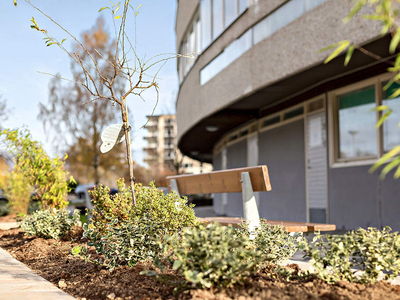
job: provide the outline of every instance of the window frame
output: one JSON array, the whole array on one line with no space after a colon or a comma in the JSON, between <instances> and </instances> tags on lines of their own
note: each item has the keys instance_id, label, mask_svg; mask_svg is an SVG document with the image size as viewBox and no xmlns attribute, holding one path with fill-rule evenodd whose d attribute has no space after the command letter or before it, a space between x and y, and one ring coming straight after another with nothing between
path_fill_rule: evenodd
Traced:
<instances>
[{"instance_id":1,"label":"window frame","mask_svg":"<svg viewBox=\"0 0 400 300\"><path fill-rule=\"evenodd\" d=\"M384 82L390 80L394 75L390 73L386 73L381 75L377 76L328 92L328 120L329 152L329 163L331 168L348 167L355 166L372 165L384 154L383 147L383 125L376 129L376 137L377 155L354 158L339 158L339 134L338 97L344 94L362 89L373 85L375 89L375 107L381 106L383 99L383 95L382 91ZM383 113L376 110L375 117L375 125L378 121Z\"/></svg>"}]
</instances>

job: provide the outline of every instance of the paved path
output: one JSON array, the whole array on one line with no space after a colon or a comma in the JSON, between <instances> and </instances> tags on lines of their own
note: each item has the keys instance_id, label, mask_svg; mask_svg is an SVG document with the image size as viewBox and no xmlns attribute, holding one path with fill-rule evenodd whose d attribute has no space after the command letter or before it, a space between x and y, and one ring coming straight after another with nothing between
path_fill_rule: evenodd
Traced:
<instances>
[{"instance_id":1,"label":"paved path","mask_svg":"<svg viewBox=\"0 0 400 300\"><path fill-rule=\"evenodd\" d=\"M16 222L8 222L6 223L0 223L0 229L4 230L8 230L10 229L19 227L20 223Z\"/></svg>"},{"instance_id":2,"label":"paved path","mask_svg":"<svg viewBox=\"0 0 400 300\"><path fill-rule=\"evenodd\" d=\"M65 293L43 278L34 273L33 271L23 264L15 259L4 250L0 248L0 300L51 300L55 299L68 300L74 300L75 298Z\"/></svg>"}]
</instances>

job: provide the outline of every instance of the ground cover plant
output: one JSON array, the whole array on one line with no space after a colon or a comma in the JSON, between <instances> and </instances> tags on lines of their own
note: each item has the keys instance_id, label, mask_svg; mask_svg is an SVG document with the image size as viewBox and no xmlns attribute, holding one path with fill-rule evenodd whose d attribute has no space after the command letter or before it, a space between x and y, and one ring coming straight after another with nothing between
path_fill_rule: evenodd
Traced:
<instances>
[{"instance_id":1,"label":"ground cover plant","mask_svg":"<svg viewBox=\"0 0 400 300\"><path fill-rule=\"evenodd\" d=\"M78 222L80 218L80 214L78 210L75 210L71 217L69 211L65 209L58 210L54 208L52 209L42 210L38 210L29 215L23 216L21 224L21 229L26 235L31 236L35 236L47 239L57 239L61 238L70 234L74 226L78 225Z\"/></svg>"},{"instance_id":2,"label":"ground cover plant","mask_svg":"<svg viewBox=\"0 0 400 300\"><path fill-rule=\"evenodd\" d=\"M400 273L400 237L398 232L391 232L390 227L385 227L382 231L375 228L369 228L366 230L361 228L355 231L348 232L343 235L320 235L318 232L311 243L304 242L301 247L311 259L311 262L319 277L329 283L333 283L343 279L352 282L360 282L364 283L375 282L380 278L389 279L394 279ZM354 269L364 271L360 274L355 272Z\"/></svg>"}]
</instances>

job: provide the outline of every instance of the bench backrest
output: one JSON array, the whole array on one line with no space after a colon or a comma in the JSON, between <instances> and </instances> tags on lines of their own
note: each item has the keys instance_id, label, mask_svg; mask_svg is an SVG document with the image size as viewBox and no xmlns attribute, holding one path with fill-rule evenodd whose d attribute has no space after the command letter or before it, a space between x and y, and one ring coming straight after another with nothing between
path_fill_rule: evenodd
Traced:
<instances>
[{"instance_id":1,"label":"bench backrest","mask_svg":"<svg viewBox=\"0 0 400 300\"><path fill-rule=\"evenodd\" d=\"M187 194L216 193L223 193L242 192L241 173L248 172L250 176L252 187L254 192L263 191L270 191L271 187L269 177L267 166L263 165L263 166L250 167L216 171L208 173L170 176L166 177L169 190L171 193L171 179L175 179L177 183L179 194L183 195Z\"/></svg>"}]
</instances>

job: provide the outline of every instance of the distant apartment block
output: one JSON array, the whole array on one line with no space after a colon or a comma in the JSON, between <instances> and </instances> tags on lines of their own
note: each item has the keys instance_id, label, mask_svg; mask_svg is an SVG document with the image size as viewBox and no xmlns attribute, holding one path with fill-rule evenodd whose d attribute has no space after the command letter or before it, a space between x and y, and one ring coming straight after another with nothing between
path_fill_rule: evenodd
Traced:
<instances>
[{"instance_id":1,"label":"distant apartment block","mask_svg":"<svg viewBox=\"0 0 400 300\"><path fill-rule=\"evenodd\" d=\"M170 115L159 115L147 116L149 122L144 126L148 131L148 135L143 138L147 141L147 145L144 149L145 153L144 161L151 167L155 167L162 171L178 172L188 174L195 174L212 171L212 165L208 163L202 163L198 161L182 155L176 146L176 137L177 133L176 120L176 115L168 114Z\"/></svg>"}]
</instances>

